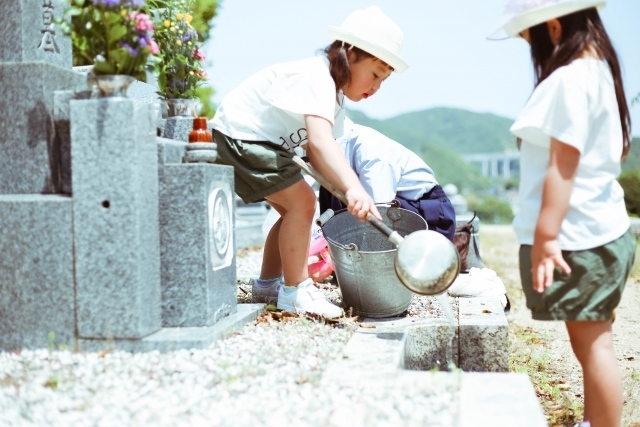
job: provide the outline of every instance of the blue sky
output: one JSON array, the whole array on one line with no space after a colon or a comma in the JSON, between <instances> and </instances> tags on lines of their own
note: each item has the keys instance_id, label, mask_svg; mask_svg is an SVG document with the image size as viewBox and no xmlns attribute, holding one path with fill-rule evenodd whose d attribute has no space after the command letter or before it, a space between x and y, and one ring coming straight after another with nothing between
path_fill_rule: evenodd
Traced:
<instances>
[{"instance_id":1,"label":"blue sky","mask_svg":"<svg viewBox=\"0 0 640 427\"><path fill-rule=\"evenodd\" d=\"M511 118L516 116L530 95L533 83L528 45L522 40L489 41L485 38L502 14L505 0L223 0L212 33L212 40L203 48L212 62L208 69L211 84L216 90L216 102L237 85L257 71L272 64L314 56L316 50L328 44L327 28L331 25L339 26L350 12L376 4L402 28L405 38L403 56L410 66L406 72L392 75L374 97L347 106L377 118L387 118L407 112L436 107L456 107L478 112L489 112ZM626 91L629 99L640 91L640 0L611 0L601 12L604 23L622 61ZM634 125L633 135L640 135L640 104L630 108Z\"/></svg>"}]
</instances>

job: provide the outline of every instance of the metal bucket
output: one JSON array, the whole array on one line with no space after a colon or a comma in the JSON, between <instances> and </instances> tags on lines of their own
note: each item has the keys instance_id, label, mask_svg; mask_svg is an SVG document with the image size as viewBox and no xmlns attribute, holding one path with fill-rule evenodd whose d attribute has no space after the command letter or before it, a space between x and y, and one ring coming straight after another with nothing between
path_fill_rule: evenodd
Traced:
<instances>
[{"instance_id":1,"label":"metal bucket","mask_svg":"<svg viewBox=\"0 0 640 427\"><path fill-rule=\"evenodd\" d=\"M390 317L401 314L409 307L413 294L401 283L396 274L394 264L397 249L383 234L366 221L362 222L345 210L336 214L321 225L328 244L345 309L353 308L353 314L374 318ZM422 217L410 211L392 206L384 205L377 207L385 223L404 237L414 231L427 229L427 223Z\"/></svg>"}]
</instances>

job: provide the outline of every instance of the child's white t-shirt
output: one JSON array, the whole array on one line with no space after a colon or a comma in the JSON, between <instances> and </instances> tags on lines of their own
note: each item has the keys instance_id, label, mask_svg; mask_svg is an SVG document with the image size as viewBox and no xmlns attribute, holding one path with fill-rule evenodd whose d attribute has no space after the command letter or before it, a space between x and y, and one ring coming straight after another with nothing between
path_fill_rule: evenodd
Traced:
<instances>
[{"instance_id":1,"label":"child's white t-shirt","mask_svg":"<svg viewBox=\"0 0 640 427\"><path fill-rule=\"evenodd\" d=\"M431 168L417 155L402 145L371 128L355 124L347 117L344 122L345 134L337 140L345 155L351 167L359 177L360 182L376 203L385 203L394 199L397 193L408 200L416 200L438 184Z\"/></svg>"},{"instance_id":2,"label":"child's white t-shirt","mask_svg":"<svg viewBox=\"0 0 640 427\"><path fill-rule=\"evenodd\" d=\"M333 126L334 138L343 134L344 109L337 101L335 84L330 74L326 58L315 57L299 61L278 64L262 70L250 77L224 97L211 122L213 128L234 139L253 141L269 141L291 150L307 143L307 134L304 115L314 115L327 119Z\"/></svg>"},{"instance_id":3,"label":"child's white t-shirt","mask_svg":"<svg viewBox=\"0 0 640 427\"><path fill-rule=\"evenodd\" d=\"M562 250L584 250L600 246L619 238L628 230L630 222L625 208L623 191L616 178L620 175L623 134L612 75L606 62L591 58L581 58L556 70L535 89L526 106L511 128L511 132L522 139L520 158L519 210L513 224L520 244L533 244L534 233L542 202L543 185L549 166L551 137L580 151L580 159L569 203L569 208L557 239Z\"/></svg>"}]
</instances>

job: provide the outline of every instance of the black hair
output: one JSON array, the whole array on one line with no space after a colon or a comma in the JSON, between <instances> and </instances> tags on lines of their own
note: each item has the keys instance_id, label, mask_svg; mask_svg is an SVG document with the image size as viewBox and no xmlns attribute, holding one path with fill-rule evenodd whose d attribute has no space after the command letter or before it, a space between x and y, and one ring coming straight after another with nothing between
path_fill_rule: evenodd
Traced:
<instances>
[{"instance_id":1,"label":"black hair","mask_svg":"<svg viewBox=\"0 0 640 427\"><path fill-rule=\"evenodd\" d=\"M336 92L339 92L349 81L351 76L347 51L352 52L355 56L354 63L367 58L377 58L362 49L339 40L337 40L325 47L322 51L329 61L329 70L336 87ZM392 67L382 61L382 62L393 71Z\"/></svg>"},{"instance_id":2,"label":"black hair","mask_svg":"<svg viewBox=\"0 0 640 427\"><path fill-rule=\"evenodd\" d=\"M619 59L611 41L607 34L596 8L591 8L558 18L562 27L562 36L556 49L551 39L546 22L530 28L531 55L533 60L534 72L537 86L556 70L561 67L567 65L584 54L590 48L594 49L599 58L605 61L608 65L612 74L623 133L623 150L622 159L626 159L631 147L631 120L625 95Z\"/></svg>"}]
</instances>

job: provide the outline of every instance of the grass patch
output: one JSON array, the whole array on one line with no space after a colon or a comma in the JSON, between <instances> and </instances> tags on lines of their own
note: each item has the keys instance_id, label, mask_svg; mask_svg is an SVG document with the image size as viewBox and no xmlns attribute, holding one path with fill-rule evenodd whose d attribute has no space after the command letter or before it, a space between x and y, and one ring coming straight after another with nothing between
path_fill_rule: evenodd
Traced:
<instances>
[{"instance_id":1,"label":"grass patch","mask_svg":"<svg viewBox=\"0 0 640 427\"><path fill-rule=\"evenodd\" d=\"M631 277L636 281L640 281L640 241L638 238L636 241L636 251L635 262L631 273Z\"/></svg>"},{"instance_id":2,"label":"grass patch","mask_svg":"<svg viewBox=\"0 0 640 427\"><path fill-rule=\"evenodd\" d=\"M509 368L511 372L526 373L530 378L534 386L535 391L546 415L550 427L571 427L583 417L583 406L581 402L567 393L569 388L564 379L560 377L558 373L553 370L550 356L544 348L547 337L540 334L531 328L524 328L518 325L510 324L509 339Z\"/></svg>"}]
</instances>

